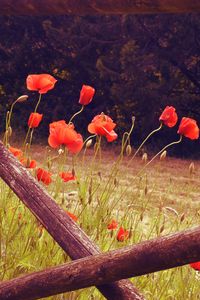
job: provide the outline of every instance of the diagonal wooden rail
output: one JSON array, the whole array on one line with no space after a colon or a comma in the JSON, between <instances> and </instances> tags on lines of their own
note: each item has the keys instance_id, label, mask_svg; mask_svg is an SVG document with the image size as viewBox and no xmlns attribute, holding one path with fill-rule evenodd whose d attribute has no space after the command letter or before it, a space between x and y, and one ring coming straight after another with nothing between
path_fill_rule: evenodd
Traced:
<instances>
[{"instance_id":1,"label":"diagonal wooden rail","mask_svg":"<svg viewBox=\"0 0 200 300\"><path fill-rule=\"evenodd\" d=\"M1 7L0 14L7 15L44 15L69 14L84 15L88 14L92 15L99 14L130 14L159 13L183 13L200 12L200 0L129 0L62 0L17 0L17 6L16 4L16 0L0 0L0 5Z\"/></svg>"},{"instance_id":2,"label":"diagonal wooden rail","mask_svg":"<svg viewBox=\"0 0 200 300\"><path fill-rule=\"evenodd\" d=\"M115 281L123 278L127 278L146 274L179 266L200 260L200 243L199 239L200 233L200 227L189 230L143 242L137 245L131 246L110 252L81 259L74 262L48 269L44 271L34 273L18 278L7 281L0 284L0 300L13 300L17 299L24 300L33 300L64 292L75 290L95 285L100 285Z\"/></svg>"},{"instance_id":3,"label":"diagonal wooden rail","mask_svg":"<svg viewBox=\"0 0 200 300\"><path fill-rule=\"evenodd\" d=\"M0 140L0 176L16 194L19 198L31 211L47 230L54 239L73 260L100 253L99 249L79 227L55 202L42 187L19 162L15 158L4 146ZM111 300L143 300L144 298L137 290L130 281L124 280L117 282L97 287L105 297Z\"/></svg>"}]
</instances>

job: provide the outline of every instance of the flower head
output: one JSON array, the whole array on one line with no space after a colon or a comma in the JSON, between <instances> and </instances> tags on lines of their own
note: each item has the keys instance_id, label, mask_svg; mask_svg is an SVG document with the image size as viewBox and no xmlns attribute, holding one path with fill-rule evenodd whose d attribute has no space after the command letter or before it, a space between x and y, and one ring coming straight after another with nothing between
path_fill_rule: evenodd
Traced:
<instances>
[{"instance_id":1,"label":"flower head","mask_svg":"<svg viewBox=\"0 0 200 300\"><path fill-rule=\"evenodd\" d=\"M29 117L28 124L29 128L34 128L38 127L43 117L43 114L39 114L39 113L34 112L32 113L31 113Z\"/></svg>"},{"instance_id":2,"label":"flower head","mask_svg":"<svg viewBox=\"0 0 200 300\"><path fill-rule=\"evenodd\" d=\"M116 220L112 220L107 226L107 229L112 230L116 229L118 226L118 222L117 224Z\"/></svg>"},{"instance_id":3,"label":"flower head","mask_svg":"<svg viewBox=\"0 0 200 300\"><path fill-rule=\"evenodd\" d=\"M44 184L48 185L52 182L51 175L53 175L49 172L41 168L38 168L36 172L36 174L38 181L42 181Z\"/></svg>"},{"instance_id":4,"label":"flower head","mask_svg":"<svg viewBox=\"0 0 200 300\"><path fill-rule=\"evenodd\" d=\"M194 269L198 271L200 271L200 260L199 262L191 263L190 262L190 266Z\"/></svg>"},{"instance_id":5,"label":"flower head","mask_svg":"<svg viewBox=\"0 0 200 300\"><path fill-rule=\"evenodd\" d=\"M129 231L125 229L122 227L121 226L117 234L117 240L121 242L122 242L128 239L129 237Z\"/></svg>"},{"instance_id":6,"label":"flower head","mask_svg":"<svg viewBox=\"0 0 200 300\"><path fill-rule=\"evenodd\" d=\"M15 157L21 157L23 154L22 150L18 149L19 148L11 147L10 145L9 150Z\"/></svg>"},{"instance_id":7,"label":"flower head","mask_svg":"<svg viewBox=\"0 0 200 300\"><path fill-rule=\"evenodd\" d=\"M116 125L110 117L104 114L100 114L100 115L95 116L92 121L88 126L88 131L93 134L102 135L100 136L105 136L108 142L111 142L117 139L117 135L115 131L113 130L116 126Z\"/></svg>"},{"instance_id":8,"label":"flower head","mask_svg":"<svg viewBox=\"0 0 200 300\"><path fill-rule=\"evenodd\" d=\"M77 153L82 149L83 145L83 140L82 136L75 131L73 124L68 124L63 120L59 120L61 121L54 122L49 125L50 133L48 140L49 145L53 148L57 148L61 146L61 145L65 145L68 149L69 151L73 153Z\"/></svg>"},{"instance_id":9,"label":"flower head","mask_svg":"<svg viewBox=\"0 0 200 300\"><path fill-rule=\"evenodd\" d=\"M192 140L200 138L199 137L199 128L196 121L194 119L183 117L179 126L178 133L179 134L184 136Z\"/></svg>"},{"instance_id":10,"label":"flower head","mask_svg":"<svg viewBox=\"0 0 200 300\"><path fill-rule=\"evenodd\" d=\"M37 164L35 160L30 160L28 157L28 159L24 157L23 157L19 159L21 160L20 161L23 166L30 169L34 169L35 168Z\"/></svg>"},{"instance_id":11,"label":"flower head","mask_svg":"<svg viewBox=\"0 0 200 300\"><path fill-rule=\"evenodd\" d=\"M57 81L54 77L48 74L32 74L28 76L26 80L27 88L29 90L33 91L37 91L41 94L45 94L46 93L50 90L54 88L54 86Z\"/></svg>"},{"instance_id":12,"label":"flower head","mask_svg":"<svg viewBox=\"0 0 200 300\"><path fill-rule=\"evenodd\" d=\"M76 216L72 213L68 211L65 211L68 216L76 222L77 222L78 219L77 216Z\"/></svg>"},{"instance_id":13,"label":"flower head","mask_svg":"<svg viewBox=\"0 0 200 300\"><path fill-rule=\"evenodd\" d=\"M81 90L80 93L79 103L83 105L87 105L91 102L93 98L95 93L95 89L92 87L88 85L83 85Z\"/></svg>"},{"instance_id":14,"label":"flower head","mask_svg":"<svg viewBox=\"0 0 200 300\"><path fill-rule=\"evenodd\" d=\"M65 182L71 181L72 180L76 180L76 176L73 174L69 172L61 172L59 175L63 180Z\"/></svg>"},{"instance_id":15,"label":"flower head","mask_svg":"<svg viewBox=\"0 0 200 300\"><path fill-rule=\"evenodd\" d=\"M175 126L178 120L178 117L174 107L172 106L167 106L162 113L159 119L159 120L163 122L166 126L171 127Z\"/></svg>"}]
</instances>

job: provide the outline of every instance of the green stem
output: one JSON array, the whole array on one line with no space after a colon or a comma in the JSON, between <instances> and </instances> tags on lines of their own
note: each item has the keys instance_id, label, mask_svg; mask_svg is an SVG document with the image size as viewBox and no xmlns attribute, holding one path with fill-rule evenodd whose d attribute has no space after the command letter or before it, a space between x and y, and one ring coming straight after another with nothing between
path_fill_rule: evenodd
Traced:
<instances>
[{"instance_id":1,"label":"green stem","mask_svg":"<svg viewBox=\"0 0 200 300\"><path fill-rule=\"evenodd\" d=\"M164 151L168 148L176 144L179 144L182 140L182 135L181 135L178 141L173 142L169 144L164 147L154 156L153 157L138 173L136 176L138 176L151 162L156 158Z\"/></svg>"},{"instance_id":2,"label":"green stem","mask_svg":"<svg viewBox=\"0 0 200 300\"><path fill-rule=\"evenodd\" d=\"M76 116L82 112L84 108L84 105L82 105L81 109L73 115L69 121L69 123L71 123L75 116Z\"/></svg>"},{"instance_id":3,"label":"green stem","mask_svg":"<svg viewBox=\"0 0 200 300\"><path fill-rule=\"evenodd\" d=\"M139 147L136 151L133 156L129 162L130 163L135 157L143 146L148 139L155 133L159 131L162 127L162 122L159 127L151 132L150 133L143 141Z\"/></svg>"}]
</instances>

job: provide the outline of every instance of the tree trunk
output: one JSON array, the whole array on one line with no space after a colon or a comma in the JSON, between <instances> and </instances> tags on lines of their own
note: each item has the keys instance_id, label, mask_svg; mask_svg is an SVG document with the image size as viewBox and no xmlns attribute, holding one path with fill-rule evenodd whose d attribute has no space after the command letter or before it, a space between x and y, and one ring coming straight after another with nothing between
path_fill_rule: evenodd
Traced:
<instances>
[{"instance_id":1,"label":"tree trunk","mask_svg":"<svg viewBox=\"0 0 200 300\"><path fill-rule=\"evenodd\" d=\"M37 299L68 291L71 291L95 285L100 285L109 283L119 279L142 275L179 266L200 260L200 243L199 239L200 233L200 227L188 230L182 232L140 243L140 244L113 251L107 253L81 259L77 261L27 275L20 278L14 279L0 284L0 300L30 300Z\"/></svg>"},{"instance_id":2,"label":"tree trunk","mask_svg":"<svg viewBox=\"0 0 200 300\"><path fill-rule=\"evenodd\" d=\"M15 158L4 146L0 140L0 176L31 211L47 230L54 239L73 260L100 253L99 249L68 215L61 209L42 187L20 163ZM119 300L127 299L140 300L144 299L130 282L126 280L99 287L98 288L107 299L114 300L114 299Z\"/></svg>"},{"instance_id":3,"label":"tree trunk","mask_svg":"<svg viewBox=\"0 0 200 300\"><path fill-rule=\"evenodd\" d=\"M130 0L75 0L41 0L37 1L33 0L17 0L17 6L16 4L16 0L0 0L1 8L1 14L14 15L35 15L70 14L84 15L88 14L92 15L97 14L133 14L156 13L188 13L195 12L195 13L200 11L200 4L199 0Z\"/></svg>"}]
</instances>

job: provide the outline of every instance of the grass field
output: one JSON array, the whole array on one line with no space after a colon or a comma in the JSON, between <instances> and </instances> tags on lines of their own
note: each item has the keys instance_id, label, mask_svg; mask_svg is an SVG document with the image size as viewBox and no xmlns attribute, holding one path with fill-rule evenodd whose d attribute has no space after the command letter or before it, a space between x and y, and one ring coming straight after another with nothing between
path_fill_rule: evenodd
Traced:
<instances>
[{"instance_id":1,"label":"grass field","mask_svg":"<svg viewBox=\"0 0 200 300\"><path fill-rule=\"evenodd\" d=\"M190 167L191 161L165 157L164 161L156 160L146 168L140 156L130 161L130 157L125 157L117 163L117 150L101 151L97 153L96 158L94 149L88 149L74 160L70 157L64 158L61 154L50 167L54 183L46 187L55 200L61 207L77 216L77 222L90 237L104 251L122 247L198 225L200 221L200 161L194 161L194 169ZM48 267L69 261L68 256L64 253L27 209L6 185L1 180L0 185L0 280L5 280ZM200 276L189 265L132 279L135 284L148 300L177 300L200 299L200 293L199 286ZM104 299L94 287L84 290L47 298L56 300L67 299ZM44 164L44 152L49 156L55 156L54 152L49 153L43 146L32 146L32 157L37 160L38 164ZM73 166L77 180L63 183L58 175L60 171L71 171ZM129 231L129 237L123 241L118 241L116 237L120 226ZM106 227L113 219L117 221L119 227L114 230L110 230ZM35 177L35 170L30 171Z\"/></svg>"}]
</instances>

